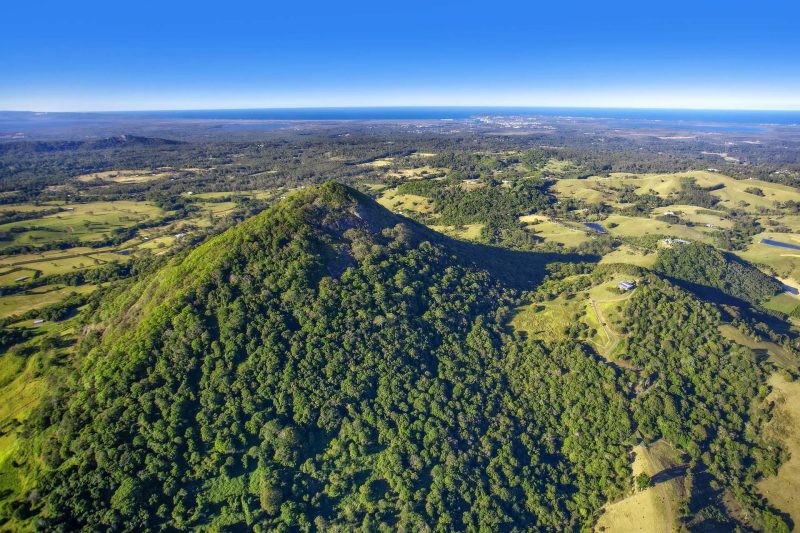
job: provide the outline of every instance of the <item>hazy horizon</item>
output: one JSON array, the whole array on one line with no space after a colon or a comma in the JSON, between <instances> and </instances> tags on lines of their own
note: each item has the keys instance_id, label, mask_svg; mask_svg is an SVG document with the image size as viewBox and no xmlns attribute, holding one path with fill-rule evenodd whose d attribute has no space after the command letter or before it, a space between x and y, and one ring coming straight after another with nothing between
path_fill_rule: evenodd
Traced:
<instances>
[{"instance_id":1,"label":"hazy horizon","mask_svg":"<svg viewBox=\"0 0 800 533\"><path fill-rule=\"evenodd\" d=\"M774 107L688 107L666 106L590 106L577 104L565 105L507 104L500 105L490 104L475 104L453 105L446 104L368 105L307 105L285 106L253 106L231 107L219 106L199 107L139 108L133 109L119 108L97 109L93 110L79 109L69 111L46 109L22 109L0 108L0 113L70 114L106 114L121 113L125 114L146 113L206 111L242 111L295 110L381 109L439 109L443 108L460 109L484 109L577 110L586 110L591 109L612 111L617 110L699 111L732 112L800 112L800 106Z\"/></svg>"}]
</instances>

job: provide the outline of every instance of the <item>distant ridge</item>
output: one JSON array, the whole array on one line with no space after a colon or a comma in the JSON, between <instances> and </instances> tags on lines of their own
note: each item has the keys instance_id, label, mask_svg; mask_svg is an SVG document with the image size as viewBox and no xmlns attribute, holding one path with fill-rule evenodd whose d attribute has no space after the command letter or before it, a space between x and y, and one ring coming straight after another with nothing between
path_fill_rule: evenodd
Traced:
<instances>
[{"instance_id":1,"label":"distant ridge","mask_svg":"<svg viewBox=\"0 0 800 533\"><path fill-rule=\"evenodd\" d=\"M66 151L137 147L172 146L186 144L181 141L124 134L91 141L15 141L0 143L0 155L15 152L26 153L61 152Z\"/></svg>"}]
</instances>

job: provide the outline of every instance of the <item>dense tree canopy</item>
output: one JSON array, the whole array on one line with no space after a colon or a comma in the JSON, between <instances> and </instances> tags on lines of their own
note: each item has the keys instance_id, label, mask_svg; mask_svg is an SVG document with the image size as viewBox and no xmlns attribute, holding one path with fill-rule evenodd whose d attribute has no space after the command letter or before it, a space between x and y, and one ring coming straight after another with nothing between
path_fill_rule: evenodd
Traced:
<instances>
[{"instance_id":1,"label":"dense tree canopy","mask_svg":"<svg viewBox=\"0 0 800 533\"><path fill-rule=\"evenodd\" d=\"M752 480L777 464L778 457L749 429L746 404L763 394L763 371L751 350L734 346L719 335L717 310L651 274L631 299L624 358L634 369L611 366L576 337L540 341L510 332L507 325L518 296L464 253L343 186L331 183L300 193L212 239L102 304L95 315L106 331L84 337L83 365L76 384L60 389L32 419L30 428L44 435L42 454L48 474L41 477L42 525L52 529L187 529L199 527L266 530L571 530L591 526L603 504L622 494L630 482L629 448L640 441L665 437L691 457L693 468L736 490L735 497L757 517L749 524L782 523L752 495ZM555 280L584 272L585 268L553 269Z\"/></svg>"}]
</instances>

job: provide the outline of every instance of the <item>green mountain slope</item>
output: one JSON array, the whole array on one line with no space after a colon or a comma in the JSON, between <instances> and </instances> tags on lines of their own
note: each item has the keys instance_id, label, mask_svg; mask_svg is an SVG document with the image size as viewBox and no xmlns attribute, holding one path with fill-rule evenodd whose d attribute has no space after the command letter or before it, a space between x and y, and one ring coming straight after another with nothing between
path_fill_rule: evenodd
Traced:
<instances>
[{"instance_id":1,"label":"green mountain slope","mask_svg":"<svg viewBox=\"0 0 800 533\"><path fill-rule=\"evenodd\" d=\"M519 352L502 343L505 291L485 273L464 266L441 247L422 240L389 213L341 186L331 184L298 196L197 249L184 263L171 267L112 306L130 330L113 325L87 359L79 390L72 393L56 436L44 445L44 455L57 471L47 483L47 512L55 524L129 528L208 525L274 528L309 525L374 526L418 528L428 523L446 528L557 525L583 521L622 482L626 460L623 446L631 428L614 372L577 345L560 346L547 355L539 348Z\"/></svg>"},{"instance_id":2,"label":"green mountain slope","mask_svg":"<svg viewBox=\"0 0 800 533\"><path fill-rule=\"evenodd\" d=\"M302 192L219 236L105 304L83 338L83 361L76 384L58 391L31 421L29 430L42 458L38 493L21 505L45 528L107 530L195 529L236 530L489 530L576 529L590 526L605 503L623 494L629 482L629 449L637 442L665 437L691 457L691 465L722 487L737 487L733 496L746 511L745 527L762 527L775 518L752 493L752 481L775 466L777 450L762 444L747 411L751 401L767 393L760 364L749 350L735 346L718 334L716 310L654 276L632 296L625 358L637 369L621 369L603 362L589 346L572 339L544 342L523 339L506 328L516 298L502 277L476 267L477 251L444 241L343 186L331 183ZM515 259L534 263L542 258L530 253ZM648 317L658 317L659 328L648 327ZM699 501L698 512L717 504Z\"/></svg>"},{"instance_id":3,"label":"green mountain slope","mask_svg":"<svg viewBox=\"0 0 800 533\"><path fill-rule=\"evenodd\" d=\"M782 291L781 284L751 265L730 254L723 253L711 246L700 243L689 243L662 250L655 265L655 269L672 278L690 283L717 289L728 295L752 304L759 304Z\"/></svg>"}]
</instances>

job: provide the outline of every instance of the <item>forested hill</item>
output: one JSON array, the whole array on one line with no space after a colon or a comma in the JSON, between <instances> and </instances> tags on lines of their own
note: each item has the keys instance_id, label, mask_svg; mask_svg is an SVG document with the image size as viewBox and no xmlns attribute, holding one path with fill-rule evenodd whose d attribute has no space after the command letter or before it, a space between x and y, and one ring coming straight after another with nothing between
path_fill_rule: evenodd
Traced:
<instances>
[{"instance_id":1,"label":"forested hill","mask_svg":"<svg viewBox=\"0 0 800 533\"><path fill-rule=\"evenodd\" d=\"M21 141L0 143L0 155L15 153L19 155L26 154L70 151L81 150L95 150L125 147L131 148L138 147L166 147L185 144L179 141L167 139L138 136L125 134L117 136L88 141Z\"/></svg>"},{"instance_id":2,"label":"forested hill","mask_svg":"<svg viewBox=\"0 0 800 533\"><path fill-rule=\"evenodd\" d=\"M752 304L759 304L782 291L781 283L768 276L753 266L742 261L733 255L722 252L711 246L700 243L689 244L678 244L661 252L655 265L657 270L674 279L698 285L717 289L730 296Z\"/></svg>"},{"instance_id":3,"label":"forested hill","mask_svg":"<svg viewBox=\"0 0 800 533\"><path fill-rule=\"evenodd\" d=\"M717 333L718 312L654 276L631 297L636 314L625 327L632 335L624 350L649 384L647 395L633 396L637 374L603 362L590 346L570 337L540 343L509 332L507 326L514 300L506 285L418 228L345 186L331 183L299 193L217 237L104 305L82 340L83 363L75 383L64 387L29 421L29 434L39 436L42 461L38 495L23 502L46 529L141 530L210 528L218 530L574 530L592 525L605 503L622 495L629 482L630 448L639 441L667 438L692 458L690 466L730 488L758 527L781 522L753 497L752 481L776 466L778 450L764 445L746 413L766 378L752 352L733 345ZM652 316L660 316L659 329L648 329ZM669 359L656 348L669 342Z\"/></svg>"},{"instance_id":4,"label":"forested hill","mask_svg":"<svg viewBox=\"0 0 800 533\"><path fill-rule=\"evenodd\" d=\"M509 302L504 290L484 272L469 268L376 204L341 185L329 184L303 192L200 247L185 260L110 304L109 329L88 356L78 389L69 393L64 411L50 414L59 427L43 448L48 465L60 468L45 483L45 516L64 526L149 528L261 524L261 528L344 526L423 528L425 523L460 529L479 526L553 527L585 521L624 481L630 423L614 371L577 345L566 343L547 355L535 346L522 353L501 341Z\"/></svg>"}]
</instances>

